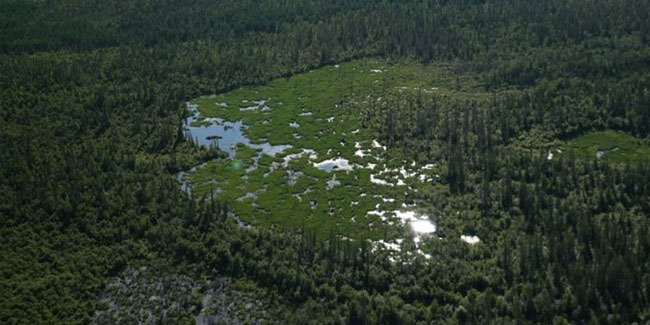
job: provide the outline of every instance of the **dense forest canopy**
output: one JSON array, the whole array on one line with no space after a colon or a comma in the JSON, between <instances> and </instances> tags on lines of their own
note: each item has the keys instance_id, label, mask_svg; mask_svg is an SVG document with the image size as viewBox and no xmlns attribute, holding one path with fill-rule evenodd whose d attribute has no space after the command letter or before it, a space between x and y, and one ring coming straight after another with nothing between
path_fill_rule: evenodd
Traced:
<instances>
[{"instance_id":1,"label":"dense forest canopy","mask_svg":"<svg viewBox=\"0 0 650 325\"><path fill-rule=\"evenodd\" d=\"M500 0L246 1L224 0L36 1L0 0L0 315L0 323L114 323L101 315L112 307L103 299L120 279L142 273L142 288L170 278L196 284L196 290L178 289L179 308L149 315L162 323L193 323L201 308L201 296L221 279L234 299L251 299L267 310L251 322L383 324L444 323L595 323L646 323L650 321L650 161L650 8L649 0ZM202 95L221 94L246 85L260 85L315 69L373 57L386 64L443 67L457 78L445 79L445 94L432 97L421 92L387 93L384 105L365 105L354 100L365 89L354 88L354 79L341 79L350 95L342 91L342 102L394 157L439 164L442 180L416 197L437 215L438 235L425 243L433 259L413 258L404 244L402 258L396 261L364 240L349 241L333 230L324 237L305 227L244 229L228 216L233 202L187 197L174 174L208 161L225 159L224 152L195 145L183 135L182 119L189 115L185 103ZM480 245L465 245L456 234L480 235ZM129 323L138 321L125 311L122 319Z\"/></svg>"}]
</instances>

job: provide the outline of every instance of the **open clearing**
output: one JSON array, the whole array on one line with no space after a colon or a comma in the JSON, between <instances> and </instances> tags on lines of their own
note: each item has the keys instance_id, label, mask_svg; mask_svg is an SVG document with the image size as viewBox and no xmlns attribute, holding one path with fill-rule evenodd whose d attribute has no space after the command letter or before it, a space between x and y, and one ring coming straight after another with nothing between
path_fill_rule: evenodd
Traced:
<instances>
[{"instance_id":1,"label":"open clearing","mask_svg":"<svg viewBox=\"0 0 650 325\"><path fill-rule=\"evenodd\" d=\"M478 80L458 72L453 65L423 65L416 63L393 64L383 60L365 59L326 67L286 78L276 79L264 85L242 87L227 93L198 98L186 104L192 116L186 120L186 135L200 145L217 146L229 155L228 159L210 161L179 175L184 189L198 199L214 198L227 204L241 225L257 227L280 227L284 229L310 228L319 239L335 234L351 239L371 239L383 247L397 251L406 238L412 238L414 244L426 243L423 238L435 237L439 219L431 202L420 199L446 185L441 181L446 171L445 162L406 159L402 151L389 148L378 140L377 121L382 118L367 119L406 95L415 95L425 98L489 98ZM586 134L548 152L548 159L571 153L584 160L597 158L616 163L650 160L650 148L635 138L620 132L605 131ZM472 244L479 243L478 238L462 237L462 241Z\"/></svg>"},{"instance_id":2,"label":"open clearing","mask_svg":"<svg viewBox=\"0 0 650 325\"><path fill-rule=\"evenodd\" d=\"M573 139L567 143L567 152L573 153L576 157L584 159L600 159L615 163L623 163L650 162L650 147L639 139L625 133L609 130L605 131L589 133Z\"/></svg>"},{"instance_id":3,"label":"open clearing","mask_svg":"<svg viewBox=\"0 0 650 325\"><path fill-rule=\"evenodd\" d=\"M190 187L194 198L215 198L226 203L243 224L266 227L278 226L287 229L305 227L313 230L320 239L335 233L353 239L367 238L382 243L387 247L397 250L405 237L413 238L416 245L423 238L435 236L437 216L433 215L425 202L418 202L416 193L430 191L436 186L440 186L441 162L404 160L400 152L394 152L379 141L372 125L364 125L362 117L387 104L385 98L396 98L408 92L426 96L482 96L476 81L466 76L455 74L451 65L422 65L414 63L394 65L382 60L366 59L323 68L287 78L277 79L265 85L243 87L224 94L198 98L186 104L193 115L186 122L186 135L201 145L214 145L231 154L229 159L212 161L181 175L180 180ZM457 88L460 79L464 83L463 91Z\"/></svg>"}]
</instances>

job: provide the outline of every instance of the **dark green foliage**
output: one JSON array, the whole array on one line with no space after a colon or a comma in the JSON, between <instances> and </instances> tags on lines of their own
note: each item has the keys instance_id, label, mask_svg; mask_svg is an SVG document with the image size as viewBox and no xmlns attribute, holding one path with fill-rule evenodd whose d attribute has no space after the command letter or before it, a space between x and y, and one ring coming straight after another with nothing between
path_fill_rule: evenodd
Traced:
<instances>
[{"instance_id":1,"label":"dark green foliage","mask_svg":"<svg viewBox=\"0 0 650 325\"><path fill-rule=\"evenodd\" d=\"M435 1L32 1L0 0L0 324L89 323L99 305L97 298L110 278L132 265L163 258L193 276L245 278L280 296L283 306L274 312L288 323L544 323L645 323L650 321L650 166L641 159L626 164L564 154L548 160L546 155L567 140L593 131L616 130L635 136L639 146L647 146L650 133L650 36L650 5L647 0L564 1L559 0ZM438 65L453 60L460 72L476 74L481 84L469 84L459 77L453 94L428 99L410 92L368 118L367 125L380 133L382 142L409 157L446 166L446 183L437 191L420 195L439 216L439 236L424 243L433 256L430 261L404 253L405 263L389 261L385 253L372 251L366 241L343 241L333 229L329 240L319 241L307 230L282 233L272 229L242 230L227 216L228 202L190 199L181 192L171 173L220 156L215 150L196 148L179 134L179 121L186 115L182 103L190 98L271 80L327 64L367 56L416 59ZM480 236L481 244L466 246L457 236L468 233ZM473 97L469 89L485 92Z\"/></svg>"}]
</instances>

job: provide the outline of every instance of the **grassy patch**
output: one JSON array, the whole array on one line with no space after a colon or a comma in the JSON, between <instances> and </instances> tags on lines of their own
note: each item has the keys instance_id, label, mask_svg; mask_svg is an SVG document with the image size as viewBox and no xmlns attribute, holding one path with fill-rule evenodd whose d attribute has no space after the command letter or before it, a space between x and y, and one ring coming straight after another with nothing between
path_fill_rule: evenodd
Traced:
<instances>
[{"instance_id":1,"label":"grassy patch","mask_svg":"<svg viewBox=\"0 0 650 325\"><path fill-rule=\"evenodd\" d=\"M247 223L262 227L278 226L289 230L304 226L315 230L318 237L323 238L334 232L352 238L390 239L404 237L404 229L398 220L380 217L367 211L380 210L387 211L400 209L403 203L412 203L414 193L431 191L440 184L437 170L422 170L420 165L412 165L412 157L404 157L404 152L387 150L372 144L377 135L373 130L362 125L363 116L385 104L387 98L398 99L411 92L424 97L487 97L478 80L471 76L456 73L454 66L449 64L423 65L416 63L392 64L385 60L366 59L323 68L287 78L278 79L264 85L243 87L224 94L196 99L191 102L197 104L202 118L216 117L232 121L241 121L248 126L243 133L254 143L268 142L272 145L292 145L291 149L272 157L249 148L240 146L234 159L212 161L185 175L184 179L191 184L196 198L216 193L220 200L225 200L241 220ZM347 159L353 170L327 172L316 167L315 163L338 158ZM391 184L400 186L381 185L371 182L371 174L380 177ZM409 168L407 176L398 172L402 165ZM364 156L356 154L358 150L363 150ZM303 153L306 148L315 154Z\"/></svg>"},{"instance_id":2,"label":"grassy patch","mask_svg":"<svg viewBox=\"0 0 650 325\"><path fill-rule=\"evenodd\" d=\"M644 162L650 162L650 146L638 139L630 135L616 131L609 130L605 131L589 133L573 139L567 143L566 148L568 153L572 153L577 157L583 159L594 159L600 156L600 159L615 163L624 163L629 162L633 163Z\"/></svg>"}]
</instances>

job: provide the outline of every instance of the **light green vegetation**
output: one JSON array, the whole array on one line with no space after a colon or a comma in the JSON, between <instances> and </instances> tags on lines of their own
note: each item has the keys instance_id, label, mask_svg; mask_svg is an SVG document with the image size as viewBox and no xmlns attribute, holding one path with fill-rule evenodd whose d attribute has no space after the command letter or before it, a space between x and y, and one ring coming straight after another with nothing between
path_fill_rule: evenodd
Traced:
<instances>
[{"instance_id":1,"label":"light green vegetation","mask_svg":"<svg viewBox=\"0 0 650 325\"><path fill-rule=\"evenodd\" d=\"M603 160L615 163L625 163L650 162L650 146L638 139L625 133L609 130L605 131L589 133L573 139L567 143L567 152L575 154L576 157L584 159L596 159L599 152Z\"/></svg>"},{"instance_id":2,"label":"light green vegetation","mask_svg":"<svg viewBox=\"0 0 650 325\"><path fill-rule=\"evenodd\" d=\"M363 125L363 117L376 111L390 99L396 101L408 92L419 93L424 97L443 96L473 97L485 95L478 81L466 75L457 73L453 65L423 65L415 63L392 64L384 60L366 59L323 68L287 78L278 79L261 86L248 86L215 96L199 98L191 102L198 104L202 119L216 117L232 121L240 120L249 127L244 133L255 143L269 142L273 145L291 144L292 148L274 157L262 154L256 166L254 159L258 154L255 150L239 145L234 159L212 161L185 176L185 180L192 184L195 197L210 197L210 193L215 193L218 200L225 201L242 221L259 226L275 225L289 229L304 227L314 230L320 239L334 232L353 238L389 239L405 236L405 230L397 220L383 220L378 214L367 214L372 210L392 211L400 209L403 203L412 204L416 193L431 192L436 186L440 186L441 162L427 161L414 163L411 156L408 161L399 150L387 150L373 144L377 136L372 128ZM354 170L328 172L314 167L315 163L338 158L347 159ZM371 174L393 185L382 185L371 182ZM255 109L241 110L256 105L255 101L266 101ZM435 167L423 168L424 164L436 164ZM315 151L315 155L302 151L306 149ZM416 209L427 209L418 202ZM291 127L290 123L297 123L299 127ZM363 151L363 157L354 153Z\"/></svg>"}]
</instances>

